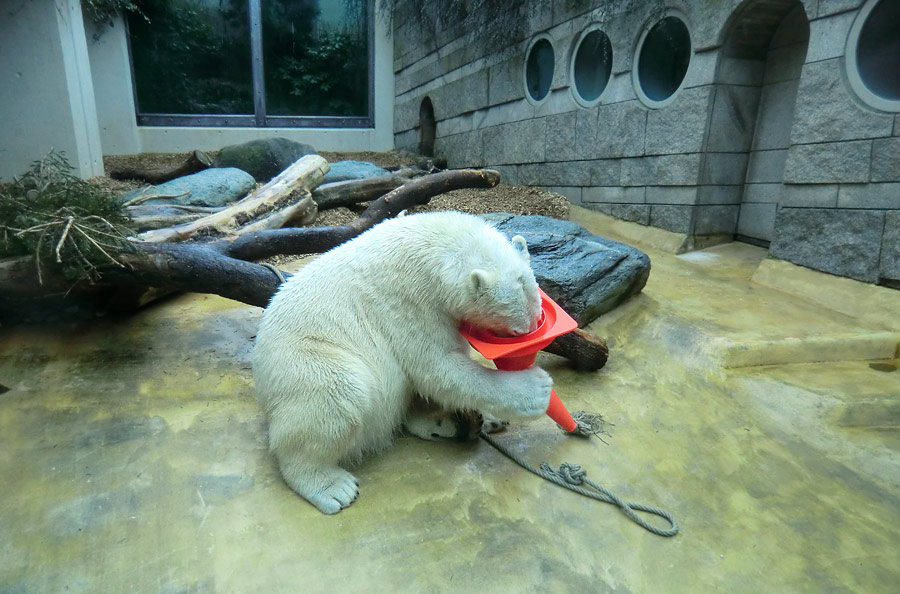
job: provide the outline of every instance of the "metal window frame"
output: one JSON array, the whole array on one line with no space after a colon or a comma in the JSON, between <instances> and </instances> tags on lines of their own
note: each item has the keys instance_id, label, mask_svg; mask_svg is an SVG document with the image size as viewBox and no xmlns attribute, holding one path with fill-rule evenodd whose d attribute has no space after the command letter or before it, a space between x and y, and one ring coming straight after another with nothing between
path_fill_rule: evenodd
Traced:
<instances>
[{"instance_id":1,"label":"metal window frame","mask_svg":"<svg viewBox=\"0 0 900 594\"><path fill-rule=\"evenodd\" d=\"M251 73L253 88L254 114L191 114L141 113L138 99L131 40L127 19L124 19L137 126L158 127L226 127L371 129L375 127L374 71L375 55L375 21L374 0L367 0L368 82L368 114L364 116L296 116L270 115L266 114L266 105L262 35L261 0L247 0L249 9L251 58Z\"/></svg>"}]
</instances>

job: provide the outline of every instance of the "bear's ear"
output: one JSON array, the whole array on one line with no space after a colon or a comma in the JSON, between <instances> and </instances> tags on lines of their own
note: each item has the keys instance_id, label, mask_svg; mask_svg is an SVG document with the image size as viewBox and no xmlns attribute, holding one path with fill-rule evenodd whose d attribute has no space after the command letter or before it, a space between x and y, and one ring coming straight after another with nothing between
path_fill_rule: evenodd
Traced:
<instances>
[{"instance_id":1,"label":"bear's ear","mask_svg":"<svg viewBox=\"0 0 900 594\"><path fill-rule=\"evenodd\" d=\"M470 276L471 286L475 294L477 294L488 290L493 284L493 275L482 269L476 269L472 271Z\"/></svg>"},{"instance_id":2,"label":"bear's ear","mask_svg":"<svg viewBox=\"0 0 900 594\"><path fill-rule=\"evenodd\" d=\"M530 259L526 240L521 235L517 235L512 237L511 241L513 245L523 258L527 261Z\"/></svg>"}]
</instances>

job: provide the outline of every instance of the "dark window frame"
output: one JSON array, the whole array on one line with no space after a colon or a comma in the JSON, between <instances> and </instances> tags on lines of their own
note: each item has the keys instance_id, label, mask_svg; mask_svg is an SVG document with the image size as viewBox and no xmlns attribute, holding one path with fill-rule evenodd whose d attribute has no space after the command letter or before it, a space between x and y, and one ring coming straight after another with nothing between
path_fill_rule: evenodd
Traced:
<instances>
[{"instance_id":1,"label":"dark window frame","mask_svg":"<svg viewBox=\"0 0 900 594\"><path fill-rule=\"evenodd\" d=\"M137 126L156 127L241 127L264 128L315 128L370 129L375 128L375 100L374 96L375 74L375 21L374 0L368 0L366 4L368 53L368 115L364 116L275 116L266 114L261 8L261 0L247 0L249 9L254 114L211 114L207 115L197 114L141 113L138 99L131 40L127 19L124 19L136 120Z\"/></svg>"}]
</instances>

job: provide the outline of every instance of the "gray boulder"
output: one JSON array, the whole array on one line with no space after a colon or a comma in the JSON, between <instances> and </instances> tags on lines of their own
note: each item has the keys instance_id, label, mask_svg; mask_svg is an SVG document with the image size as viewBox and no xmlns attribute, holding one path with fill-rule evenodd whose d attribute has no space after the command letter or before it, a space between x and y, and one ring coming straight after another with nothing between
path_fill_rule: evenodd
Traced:
<instances>
[{"instance_id":1,"label":"gray boulder","mask_svg":"<svg viewBox=\"0 0 900 594\"><path fill-rule=\"evenodd\" d=\"M323 183L327 183L368 178L388 175L390 172L370 162L347 160L335 162L330 164L330 169L324 178Z\"/></svg>"},{"instance_id":2,"label":"gray boulder","mask_svg":"<svg viewBox=\"0 0 900 594\"><path fill-rule=\"evenodd\" d=\"M123 194L118 198L123 203L138 197L150 193L173 197L145 200L142 205L158 205L223 206L242 198L256 185L253 177L246 172L236 168L212 168L190 175L181 177L162 184L130 191Z\"/></svg>"},{"instance_id":3,"label":"gray boulder","mask_svg":"<svg viewBox=\"0 0 900 594\"><path fill-rule=\"evenodd\" d=\"M236 167L252 175L257 182L266 183L303 156L316 153L315 149L310 145L276 137L250 141L242 144L226 146L221 150L213 163L213 167Z\"/></svg>"},{"instance_id":4,"label":"gray boulder","mask_svg":"<svg viewBox=\"0 0 900 594\"><path fill-rule=\"evenodd\" d=\"M507 236L522 235L527 241L533 270L541 288L583 326L612 309L629 297L641 292L650 274L650 259L646 254L630 246L595 235L574 223L541 216L492 213L482 216Z\"/></svg>"}]
</instances>

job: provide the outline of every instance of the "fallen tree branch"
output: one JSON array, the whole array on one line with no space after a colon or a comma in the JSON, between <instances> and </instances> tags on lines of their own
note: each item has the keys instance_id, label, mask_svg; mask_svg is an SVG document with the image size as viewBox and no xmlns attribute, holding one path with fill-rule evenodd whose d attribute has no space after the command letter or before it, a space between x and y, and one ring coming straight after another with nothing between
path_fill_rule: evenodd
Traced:
<instances>
[{"instance_id":1,"label":"fallen tree branch","mask_svg":"<svg viewBox=\"0 0 900 594\"><path fill-rule=\"evenodd\" d=\"M126 207L126 212L131 216L131 223L134 228L138 232L175 226L191 222L214 213L219 212L226 207L205 207L178 205L141 205L137 206Z\"/></svg>"},{"instance_id":2,"label":"fallen tree branch","mask_svg":"<svg viewBox=\"0 0 900 594\"><path fill-rule=\"evenodd\" d=\"M122 206L126 208L139 205L150 200L161 199L173 199L183 197L189 195L190 191L186 191L176 194L160 194L157 192L155 187L151 186L144 188L138 196L124 203Z\"/></svg>"},{"instance_id":3,"label":"fallen tree branch","mask_svg":"<svg viewBox=\"0 0 900 594\"><path fill-rule=\"evenodd\" d=\"M139 239L146 242L172 242L183 241L196 235L201 236L236 234L245 225L252 224L269 213L302 203L293 210L293 216L297 218L302 210L306 219L315 219L316 207L309 193L310 189L319 185L329 169L327 161L319 155L308 155L301 158L266 184L231 206L211 215L178 226L148 231L140 234Z\"/></svg>"},{"instance_id":4,"label":"fallen tree branch","mask_svg":"<svg viewBox=\"0 0 900 594\"><path fill-rule=\"evenodd\" d=\"M320 211L332 208L349 206L363 202L374 200L410 181L411 179L425 175L426 171L414 169L403 169L393 174L355 180L349 180L323 184L312 191L312 196Z\"/></svg>"},{"instance_id":5,"label":"fallen tree branch","mask_svg":"<svg viewBox=\"0 0 900 594\"><path fill-rule=\"evenodd\" d=\"M340 226L326 227L274 229L245 233L235 238L228 238L215 243L221 246L223 255L244 260L259 260L278 255L298 255L323 252L349 240L382 221L420 204L426 204L432 197L450 191L465 188L488 188L496 186L500 180L500 174L492 170L472 170L464 169L445 171L415 179L376 200L352 223Z\"/></svg>"},{"instance_id":6,"label":"fallen tree branch","mask_svg":"<svg viewBox=\"0 0 900 594\"><path fill-rule=\"evenodd\" d=\"M203 151L195 150L189 156L186 162L176 167L150 168L126 167L119 168L111 167L108 172L109 177L116 180L135 179L142 180L152 185L160 184L179 177L199 172L210 167L213 160Z\"/></svg>"},{"instance_id":7,"label":"fallen tree branch","mask_svg":"<svg viewBox=\"0 0 900 594\"><path fill-rule=\"evenodd\" d=\"M575 331L559 336L543 350L569 359L577 370L586 371L600 369L606 364L608 357L608 346L606 340L581 329L576 329Z\"/></svg>"}]
</instances>

